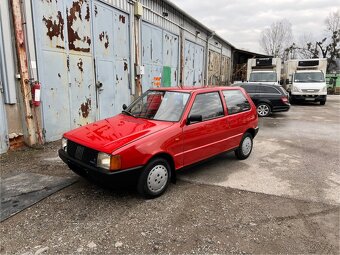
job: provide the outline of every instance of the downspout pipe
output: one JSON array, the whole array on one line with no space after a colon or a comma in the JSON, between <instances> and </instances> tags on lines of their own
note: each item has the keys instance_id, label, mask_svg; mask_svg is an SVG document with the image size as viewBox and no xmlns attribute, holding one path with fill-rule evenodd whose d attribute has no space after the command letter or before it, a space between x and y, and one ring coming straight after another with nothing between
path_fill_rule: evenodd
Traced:
<instances>
[{"instance_id":1,"label":"downspout pipe","mask_svg":"<svg viewBox=\"0 0 340 255\"><path fill-rule=\"evenodd\" d=\"M205 82L206 80L205 84L206 86L209 85L208 75L209 55L209 48L210 40L214 37L216 33L213 31L212 30L210 35L208 35L206 42L206 49L205 66Z\"/></svg>"}]
</instances>

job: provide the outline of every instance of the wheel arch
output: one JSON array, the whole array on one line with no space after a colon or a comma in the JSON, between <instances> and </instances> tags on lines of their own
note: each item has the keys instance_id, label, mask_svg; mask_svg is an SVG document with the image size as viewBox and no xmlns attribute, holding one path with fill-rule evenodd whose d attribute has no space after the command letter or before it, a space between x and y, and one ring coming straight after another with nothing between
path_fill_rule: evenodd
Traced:
<instances>
[{"instance_id":1,"label":"wheel arch","mask_svg":"<svg viewBox=\"0 0 340 255\"><path fill-rule=\"evenodd\" d=\"M147 164L151 161L156 158L161 158L166 159L170 166L171 176L171 180L174 184L176 182L176 178L175 163L173 157L168 153L164 152L160 152L156 154L149 158L146 164Z\"/></svg>"},{"instance_id":2,"label":"wheel arch","mask_svg":"<svg viewBox=\"0 0 340 255\"><path fill-rule=\"evenodd\" d=\"M255 135L256 137L256 132L254 128L250 128L246 130L245 133L250 133L254 139Z\"/></svg>"}]
</instances>

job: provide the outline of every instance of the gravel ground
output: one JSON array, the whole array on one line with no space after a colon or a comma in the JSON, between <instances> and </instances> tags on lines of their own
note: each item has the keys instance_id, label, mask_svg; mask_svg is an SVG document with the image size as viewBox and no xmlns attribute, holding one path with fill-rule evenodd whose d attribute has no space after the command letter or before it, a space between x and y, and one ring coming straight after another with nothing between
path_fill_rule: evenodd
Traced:
<instances>
[{"instance_id":1,"label":"gravel ground","mask_svg":"<svg viewBox=\"0 0 340 255\"><path fill-rule=\"evenodd\" d=\"M78 182L58 192L29 208L1 223L0 232L0 254L178 254L224 254L228 253L243 254L308 254L312 253L323 254L339 254L339 229L340 209L339 205L243 190L235 188L223 187L180 180L175 185L171 185L166 193L157 199L143 200L134 189L127 188L113 189L104 189L79 178ZM58 176L75 176L57 157L58 142L48 144L41 150L26 149L1 155L1 178L24 172L30 172Z\"/></svg>"}]
</instances>

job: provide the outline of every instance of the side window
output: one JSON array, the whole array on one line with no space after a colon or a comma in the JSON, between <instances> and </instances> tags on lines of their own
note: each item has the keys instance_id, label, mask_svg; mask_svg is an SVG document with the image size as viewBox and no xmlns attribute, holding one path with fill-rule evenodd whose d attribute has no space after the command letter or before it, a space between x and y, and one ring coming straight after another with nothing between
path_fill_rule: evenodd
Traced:
<instances>
[{"instance_id":1,"label":"side window","mask_svg":"<svg viewBox=\"0 0 340 255\"><path fill-rule=\"evenodd\" d=\"M260 89L261 93L272 94L280 94L278 90L272 87L266 86L260 86L262 87L258 86L262 89L261 90Z\"/></svg>"},{"instance_id":2,"label":"side window","mask_svg":"<svg viewBox=\"0 0 340 255\"><path fill-rule=\"evenodd\" d=\"M224 89L223 94L225 98L228 111L228 113L229 115L234 114L241 112L246 111L250 109L250 104L244 95L240 90L225 90Z\"/></svg>"},{"instance_id":3,"label":"side window","mask_svg":"<svg viewBox=\"0 0 340 255\"><path fill-rule=\"evenodd\" d=\"M194 115L202 115L202 121L215 118L220 116L224 116L224 113L222 104L220 96L218 92L209 92L211 93L198 94L196 97L190 112L189 116Z\"/></svg>"},{"instance_id":4,"label":"side window","mask_svg":"<svg viewBox=\"0 0 340 255\"><path fill-rule=\"evenodd\" d=\"M258 86L250 85L245 85L241 87L245 89L247 93L256 93L256 87Z\"/></svg>"}]
</instances>

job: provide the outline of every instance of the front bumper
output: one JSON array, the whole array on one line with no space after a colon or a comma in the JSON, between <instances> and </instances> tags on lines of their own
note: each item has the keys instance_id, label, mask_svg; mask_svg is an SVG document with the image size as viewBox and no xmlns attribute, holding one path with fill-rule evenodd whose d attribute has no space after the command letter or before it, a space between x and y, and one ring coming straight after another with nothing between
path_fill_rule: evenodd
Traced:
<instances>
[{"instance_id":1,"label":"front bumper","mask_svg":"<svg viewBox=\"0 0 340 255\"><path fill-rule=\"evenodd\" d=\"M292 93L291 98L291 99L301 101L312 101L317 102L322 101L326 101L326 99L327 95L293 95Z\"/></svg>"},{"instance_id":2,"label":"front bumper","mask_svg":"<svg viewBox=\"0 0 340 255\"><path fill-rule=\"evenodd\" d=\"M140 174L143 167L144 166L140 166L128 169L113 171L109 171L105 169L91 166L81 161L71 157L62 149L59 149L58 153L60 158L68 165L71 170L77 174L86 178L90 177L89 178L101 181L111 180L112 178L111 177L121 176L122 178L123 176L127 177L131 175Z\"/></svg>"}]
</instances>

